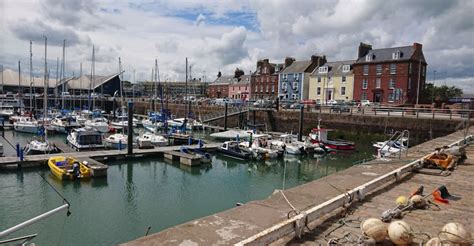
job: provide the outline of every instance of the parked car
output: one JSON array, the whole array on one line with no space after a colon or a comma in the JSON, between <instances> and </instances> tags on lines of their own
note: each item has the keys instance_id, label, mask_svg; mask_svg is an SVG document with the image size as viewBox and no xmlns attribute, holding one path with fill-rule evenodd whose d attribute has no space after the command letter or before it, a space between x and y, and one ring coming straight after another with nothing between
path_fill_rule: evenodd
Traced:
<instances>
[{"instance_id":1,"label":"parked car","mask_svg":"<svg viewBox=\"0 0 474 246\"><path fill-rule=\"evenodd\" d=\"M291 104L289 108L292 109L299 109L301 106L302 105L298 102Z\"/></svg>"},{"instance_id":2,"label":"parked car","mask_svg":"<svg viewBox=\"0 0 474 246\"><path fill-rule=\"evenodd\" d=\"M360 100L360 105L363 106L370 106L373 104L368 100Z\"/></svg>"},{"instance_id":3,"label":"parked car","mask_svg":"<svg viewBox=\"0 0 474 246\"><path fill-rule=\"evenodd\" d=\"M332 105L330 109L331 109L332 112L350 112L350 108L351 108L350 106L344 103L339 103Z\"/></svg>"},{"instance_id":4,"label":"parked car","mask_svg":"<svg viewBox=\"0 0 474 246\"><path fill-rule=\"evenodd\" d=\"M327 100L326 103L328 105L334 105L338 103L336 100Z\"/></svg>"}]
</instances>

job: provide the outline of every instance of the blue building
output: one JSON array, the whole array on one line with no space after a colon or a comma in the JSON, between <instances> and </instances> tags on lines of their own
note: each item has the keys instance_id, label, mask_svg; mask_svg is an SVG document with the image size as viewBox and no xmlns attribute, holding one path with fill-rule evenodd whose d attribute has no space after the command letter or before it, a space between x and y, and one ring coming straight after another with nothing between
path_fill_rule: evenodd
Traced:
<instances>
[{"instance_id":1,"label":"blue building","mask_svg":"<svg viewBox=\"0 0 474 246\"><path fill-rule=\"evenodd\" d=\"M279 74L279 80L278 93L280 100L286 100L297 101L309 98L309 77L313 70L317 68L320 64L324 64L326 60L325 56L318 56L312 55L311 60L301 61L295 61L295 59L288 57L285 60L285 67Z\"/></svg>"}]
</instances>

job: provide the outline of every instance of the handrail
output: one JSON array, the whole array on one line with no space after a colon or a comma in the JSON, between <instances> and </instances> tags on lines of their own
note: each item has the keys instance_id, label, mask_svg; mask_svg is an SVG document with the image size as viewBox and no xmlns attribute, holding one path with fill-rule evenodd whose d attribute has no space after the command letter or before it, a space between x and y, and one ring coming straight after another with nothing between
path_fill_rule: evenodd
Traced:
<instances>
[{"instance_id":1,"label":"handrail","mask_svg":"<svg viewBox=\"0 0 474 246\"><path fill-rule=\"evenodd\" d=\"M398 141L400 142L399 159L401 159L401 152L404 151L404 147L405 147L402 140L403 140L403 136L404 138L406 134L407 141L407 145L405 151L406 151L406 155L408 155L409 137L409 132L408 130L405 130L401 131L397 131L393 134L392 135L389 140L385 142L385 144L379 149L382 150L385 146L389 146L389 152L391 147L392 148L394 143ZM397 137L393 140L391 140L395 137Z\"/></svg>"}]
</instances>

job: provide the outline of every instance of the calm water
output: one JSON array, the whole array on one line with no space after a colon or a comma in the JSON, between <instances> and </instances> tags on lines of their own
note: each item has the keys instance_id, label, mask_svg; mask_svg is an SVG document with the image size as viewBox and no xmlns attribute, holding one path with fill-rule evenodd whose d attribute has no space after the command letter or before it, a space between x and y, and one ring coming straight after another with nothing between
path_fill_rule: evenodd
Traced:
<instances>
[{"instance_id":1,"label":"calm water","mask_svg":"<svg viewBox=\"0 0 474 246\"><path fill-rule=\"evenodd\" d=\"M144 235L148 227L151 227L150 233L154 233L184 222L231 208L237 203L266 198L276 189L289 188L311 181L351 166L354 161L373 155L368 136L358 137L357 151L349 155L336 154L320 159L311 157L303 158L288 158L276 161L245 163L217 155L213 158L212 166L191 168L169 163L160 158L147 158L119 161L110 164L106 178L83 181L60 181L54 178L47 168L35 168L12 172L0 171L0 230L9 227L61 205L63 201L42 178L42 176L70 201L72 214L68 217L63 212L24 229L10 237L36 233L40 234L33 242L42 245L68 245L115 244L128 241ZM15 139L20 142L26 141L30 136L17 133ZM63 138L56 135L57 140Z\"/></svg>"}]
</instances>

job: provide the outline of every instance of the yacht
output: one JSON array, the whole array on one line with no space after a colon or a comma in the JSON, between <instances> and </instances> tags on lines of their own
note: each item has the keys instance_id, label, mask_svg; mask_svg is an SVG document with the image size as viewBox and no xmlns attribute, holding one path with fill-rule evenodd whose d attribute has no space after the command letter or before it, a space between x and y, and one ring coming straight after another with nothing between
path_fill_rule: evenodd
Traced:
<instances>
[{"instance_id":1,"label":"yacht","mask_svg":"<svg viewBox=\"0 0 474 246\"><path fill-rule=\"evenodd\" d=\"M127 148L127 146L128 140L126 135L120 133L117 133L113 134L104 139L104 146L108 148L115 149L123 149Z\"/></svg>"},{"instance_id":2,"label":"yacht","mask_svg":"<svg viewBox=\"0 0 474 246\"><path fill-rule=\"evenodd\" d=\"M24 153L27 155L45 154L58 153L59 149L53 144L48 141L43 141L36 139L34 139L27 144L24 149Z\"/></svg>"},{"instance_id":3,"label":"yacht","mask_svg":"<svg viewBox=\"0 0 474 246\"><path fill-rule=\"evenodd\" d=\"M12 106L5 106L0 108L0 116L3 117L10 117L14 115L14 107Z\"/></svg>"},{"instance_id":4,"label":"yacht","mask_svg":"<svg viewBox=\"0 0 474 246\"><path fill-rule=\"evenodd\" d=\"M94 118L90 120L85 121L85 127L96 129L98 131L102 133L106 133L109 132L109 127L107 119L106 119L103 117L97 117L99 118Z\"/></svg>"},{"instance_id":5,"label":"yacht","mask_svg":"<svg viewBox=\"0 0 474 246\"><path fill-rule=\"evenodd\" d=\"M38 132L41 127L41 126L38 121L37 121L30 117L18 117L14 123L13 122L14 128L14 130L19 132L32 133L36 134Z\"/></svg>"},{"instance_id":6,"label":"yacht","mask_svg":"<svg viewBox=\"0 0 474 246\"><path fill-rule=\"evenodd\" d=\"M62 133L67 133L71 131L72 129L80 127L80 126L77 122L73 117L67 116L69 117L63 117L55 118L51 120L50 125L51 129L57 132Z\"/></svg>"},{"instance_id":7,"label":"yacht","mask_svg":"<svg viewBox=\"0 0 474 246\"><path fill-rule=\"evenodd\" d=\"M140 146L144 144L146 144L146 142L148 142L153 146L164 146L168 145L168 140L164 137L163 136L150 133L145 133L141 136L136 138L139 145ZM143 144L140 143L142 142Z\"/></svg>"},{"instance_id":8,"label":"yacht","mask_svg":"<svg viewBox=\"0 0 474 246\"><path fill-rule=\"evenodd\" d=\"M93 149L104 148L104 145L102 141L102 134L98 131L93 128L89 128L88 127L84 128L80 128L74 129L69 133L67 137L67 141L70 146L76 150L81 151L79 150Z\"/></svg>"}]
</instances>

